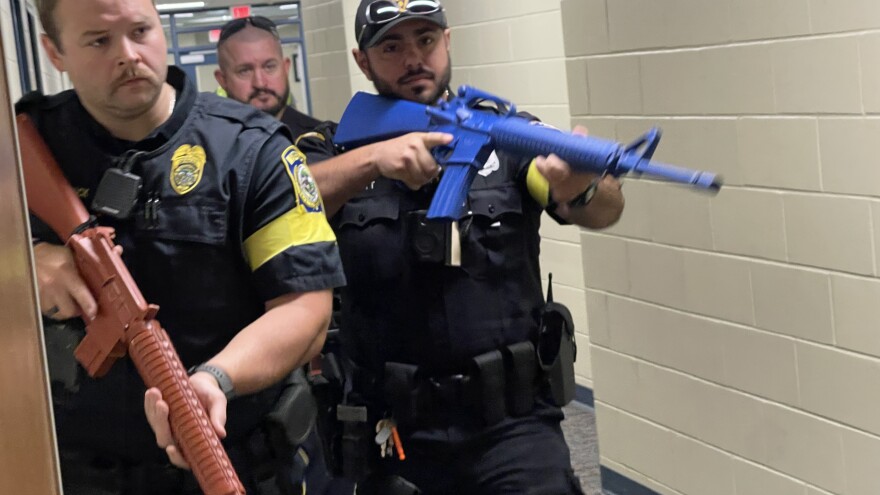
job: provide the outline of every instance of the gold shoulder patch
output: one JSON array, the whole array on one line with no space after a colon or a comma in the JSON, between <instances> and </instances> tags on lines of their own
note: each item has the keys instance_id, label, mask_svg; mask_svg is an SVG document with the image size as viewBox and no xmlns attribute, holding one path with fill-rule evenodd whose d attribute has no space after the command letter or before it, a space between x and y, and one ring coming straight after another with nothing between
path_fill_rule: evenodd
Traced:
<instances>
[{"instance_id":1,"label":"gold shoulder patch","mask_svg":"<svg viewBox=\"0 0 880 495\"><path fill-rule=\"evenodd\" d=\"M321 197L317 186L312 176L306 163L306 157L294 144L283 151L282 158L286 170L292 182L298 203L303 206L307 212L319 212L323 211L323 206Z\"/></svg>"},{"instance_id":2,"label":"gold shoulder patch","mask_svg":"<svg viewBox=\"0 0 880 495\"><path fill-rule=\"evenodd\" d=\"M206 154L203 148L198 145L190 145L186 144L180 146L174 153L172 157L172 166L170 176L171 187L180 195L186 194L195 188L201 180L206 160Z\"/></svg>"}]
</instances>

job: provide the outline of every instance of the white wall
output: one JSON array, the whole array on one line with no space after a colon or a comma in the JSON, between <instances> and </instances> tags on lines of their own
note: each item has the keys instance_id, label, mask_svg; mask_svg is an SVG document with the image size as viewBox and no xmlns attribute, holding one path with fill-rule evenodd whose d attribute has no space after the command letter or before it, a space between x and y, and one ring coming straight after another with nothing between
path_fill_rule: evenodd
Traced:
<instances>
[{"instance_id":1,"label":"white wall","mask_svg":"<svg viewBox=\"0 0 880 495\"><path fill-rule=\"evenodd\" d=\"M654 124L666 131L656 156L660 160L724 173L728 183L716 199L647 180L626 182L627 208L620 225L604 233L582 233L601 463L665 494L880 494L880 324L877 233L880 220L880 169L873 142L880 129L880 2L817 0L732 0L708 2L689 0L563 0L573 119L602 134L626 141ZM575 87L574 77L588 82Z\"/></svg>"}]
</instances>

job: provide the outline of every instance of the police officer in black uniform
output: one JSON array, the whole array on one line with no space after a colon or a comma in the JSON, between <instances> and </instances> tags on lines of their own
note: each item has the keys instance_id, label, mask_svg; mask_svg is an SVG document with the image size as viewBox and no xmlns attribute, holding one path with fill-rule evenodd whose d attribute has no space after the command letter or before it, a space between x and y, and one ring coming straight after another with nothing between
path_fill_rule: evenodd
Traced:
<instances>
[{"instance_id":1,"label":"police officer in black uniform","mask_svg":"<svg viewBox=\"0 0 880 495\"><path fill-rule=\"evenodd\" d=\"M322 123L286 104L291 91L288 76L291 64L290 58L284 57L277 27L272 20L261 16L250 16L231 20L222 26L217 45L219 67L215 72L215 78L229 98L251 105L278 119L290 129L295 137L317 128ZM335 395L341 392L341 387L336 387L342 379L333 380L328 374L334 369L330 366L319 366L322 362L334 358L329 356L336 344L333 338L338 328L332 320L322 355L311 362L307 379L304 368L295 372L293 387L298 387L292 407L301 411L311 411L311 414L301 414L311 427L307 430L294 458L294 464L306 494L342 495L353 493L354 487L350 481L331 477L326 464L324 450L317 428L323 418L317 411L336 406L317 401L312 394L312 384L318 399L331 392Z\"/></svg>"},{"instance_id":2,"label":"police officer in black uniform","mask_svg":"<svg viewBox=\"0 0 880 495\"><path fill-rule=\"evenodd\" d=\"M302 156L285 127L256 109L212 94L199 94L181 70L166 66L166 44L158 14L151 0L48 0L37 2L44 30L43 45L54 66L69 75L75 89L52 96L30 95L18 102L17 110L30 115L68 179L100 223L115 228L123 259L147 300L160 306L158 316L186 367L192 367L190 379L249 494L274 494L289 488L287 462L270 437L266 417L275 413L285 393L282 379L320 350L331 313L331 289L344 283L335 237L323 212L322 200ZM54 405L65 493L110 494L167 494L200 493L190 473L170 465L186 466L169 430L167 405L156 388L146 391L132 363L121 359L104 378L92 380L72 361L72 346L64 346L51 357ZM94 317L97 307L74 266L71 255L44 224L34 219L32 225L42 314L55 321ZM130 180L138 194L120 204L134 207L129 214L118 208L117 187L102 189L103 178ZM60 348L53 339L70 340L71 327L47 338L49 348Z\"/></svg>"},{"instance_id":3,"label":"police officer in black uniform","mask_svg":"<svg viewBox=\"0 0 880 495\"><path fill-rule=\"evenodd\" d=\"M450 142L451 136L435 133L415 133L340 154L333 144L333 124L297 138L322 191L338 238L348 284L342 291L342 334L345 354L352 364L351 391L338 412L346 427L343 462L348 473L360 478L358 493L496 494L501 493L553 494L583 493L571 469L569 452L560 428L562 415L554 384L540 364L553 360L535 350L545 348L545 302L541 288L539 264L539 225L542 211L549 210L558 220L597 229L616 223L624 206L619 182L615 178L573 173L567 164L555 156L520 159L500 153L491 156L475 179L468 196L468 212L455 223L439 224L424 221L440 169L429 153L432 147ZM450 79L449 33L442 5L434 0L412 1L362 0L356 14L354 60L381 94L429 104L446 95Z\"/></svg>"}]
</instances>

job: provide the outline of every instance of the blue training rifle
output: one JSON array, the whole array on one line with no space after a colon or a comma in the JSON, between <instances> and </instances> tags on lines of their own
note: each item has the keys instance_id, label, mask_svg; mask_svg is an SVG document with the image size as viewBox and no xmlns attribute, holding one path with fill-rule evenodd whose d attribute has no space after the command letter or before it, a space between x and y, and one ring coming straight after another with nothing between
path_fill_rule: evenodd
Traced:
<instances>
[{"instance_id":1,"label":"blue training rifle","mask_svg":"<svg viewBox=\"0 0 880 495\"><path fill-rule=\"evenodd\" d=\"M433 106L360 92L355 95L347 107L339 124L333 141L344 149L350 149L400 136L412 132L445 132L455 136L451 144L435 147L431 154L443 168L443 174L427 214L428 219L456 220L462 215L469 188L477 172L495 149L523 157L554 154L569 163L574 171L618 176L629 173L643 174L716 192L721 188L722 180L716 174L650 161L660 139L660 129L654 128L625 147L614 141L589 136L585 137L557 130L516 115L515 106L499 97L472 87L460 86L457 96ZM501 114L479 108L483 102L493 102Z\"/></svg>"}]
</instances>

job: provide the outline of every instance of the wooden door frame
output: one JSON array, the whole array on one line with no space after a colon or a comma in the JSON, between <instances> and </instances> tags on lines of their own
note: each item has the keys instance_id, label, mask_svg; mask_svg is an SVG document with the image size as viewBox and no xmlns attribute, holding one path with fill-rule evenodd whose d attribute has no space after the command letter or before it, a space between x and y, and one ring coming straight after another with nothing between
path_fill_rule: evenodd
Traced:
<instances>
[{"instance_id":1,"label":"wooden door frame","mask_svg":"<svg viewBox=\"0 0 880 495\"><path fill-rule=\"evenodd\" d=\"M58 495L62 492L42 329L33 266L33 258L19 152L4 55L0 65L0 467L0 494ZM13 47L3 47L0 39L0 56Z\"/></svg>"}]
</instances>

